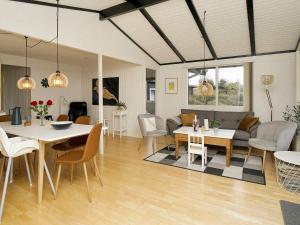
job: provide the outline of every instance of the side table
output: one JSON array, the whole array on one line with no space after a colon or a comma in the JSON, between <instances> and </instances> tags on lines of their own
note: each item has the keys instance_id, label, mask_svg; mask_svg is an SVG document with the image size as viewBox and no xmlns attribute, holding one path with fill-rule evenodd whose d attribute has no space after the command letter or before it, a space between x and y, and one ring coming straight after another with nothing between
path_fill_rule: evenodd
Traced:
<instances>
[{"instance_id":1,"label":"side table","mask_svg":"<svg viewBox=\"0 0 300 225\"><path fill-rule=\"evenodd\" d=\"M113 111L113 122L112 126L113 138L115 134L115 132L119 133L120 137L121 138L122 138L122 134L127 131L127 111L125 110L119 111L121 110L117 110ZM116 120L118 120L118 126L115 125L117 125Z\"/></svg>"}]
</instances>

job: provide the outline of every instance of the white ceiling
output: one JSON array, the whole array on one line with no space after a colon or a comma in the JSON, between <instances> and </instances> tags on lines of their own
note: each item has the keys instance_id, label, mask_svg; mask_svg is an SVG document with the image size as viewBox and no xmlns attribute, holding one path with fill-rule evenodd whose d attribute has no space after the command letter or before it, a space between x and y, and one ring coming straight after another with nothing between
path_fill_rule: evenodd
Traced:
<instances>
[{"instance_id":1,"label":"white ceiling","mask_svg":"<svg viewBox=\"0 0 300 225\"><path fill-rule=\"evenodd\" d=\"M60 0L59 3L59 4L66 5L70 6L83 8L96 10L100 10L108 8L113 6L125 2L122 0ZM46 2L55 4L57 3L56 0L41 0L42 2Z\"/></svg>"},{"instance_id":2,"label":"white ceiling","mask_svg":"<svg viewBox=\"0 0 300 225\"><path fill-rule=\"evenodd\" d=\"M59 58L61 63L76 65L85 66L90 63L97 63L98 56L95 54L75 49L63 46L60 45L59 52ZM1 34L5 32L5 31L0 30L0 49L0 53L10 54L25 57L25 40L24 36L17 34L9 33L11 34ZM53 44L47 44L43 43L33 48L28 48L28 57L31 58L46 60L56 62L56 46L55 41ZM30 38L28 40L28 46L32 46L41 40Z\"/></svg>"}]
</instances>

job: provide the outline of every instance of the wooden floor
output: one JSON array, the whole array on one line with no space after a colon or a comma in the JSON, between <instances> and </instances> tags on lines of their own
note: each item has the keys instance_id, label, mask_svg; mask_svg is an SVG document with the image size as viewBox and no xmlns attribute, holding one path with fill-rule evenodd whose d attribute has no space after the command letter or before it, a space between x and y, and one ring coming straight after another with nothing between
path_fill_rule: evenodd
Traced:
<instances>
[{"instance_id":1,"label":"wooden floor","mask_svg":"<svg viewBox=\"0 0 300 225\"><path fill-rule=\"evenodd\" d=\"M54 199L48 183L45 178L44 197L42 204L38 205L36 199L36 180L32 188L28 184L23 163L19 172L16 159L15 174L13 184L9 185L7 195L2 224L31 224L38 225L47 224L51 225L68 224L77 225L81 224L140 225L177 224L181 225L190 224L228 224L233 225L260 224L264 225L283 224L279 201L282 199L300 203L300 196L289 193L279 188L276 182L274 165L269 154L266 163L266 186L206 174L162 165L144 161L144 157L152 152L146 147L138 153L139 139L131 138L114 139L106 136L105 151L105 156L99 156L98 161L104 185L103 189L89 167L89 174L92 197L92 204L88 201L84 177L82 168L78 168L77 174L71 186L69 179L69 168L63 168L63 173L56 201ZM49 149L47 155L47 163L51 166L53 154Z\"/></svg>"}]
</instances>

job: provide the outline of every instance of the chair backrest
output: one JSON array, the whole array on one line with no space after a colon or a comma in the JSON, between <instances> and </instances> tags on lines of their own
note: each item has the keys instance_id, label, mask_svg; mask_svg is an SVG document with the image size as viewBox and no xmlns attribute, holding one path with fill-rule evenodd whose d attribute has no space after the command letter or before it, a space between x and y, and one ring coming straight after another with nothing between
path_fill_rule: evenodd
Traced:
<instances>
[{"instance_id":1,"label":"chair backrest","mask_svg":"<svg viewBox=\"0 0 300 225\"><path fill-rule=\"evenodd\" d=\"M297 128L297 124L292 122L284 121L274 121L270 122L267 122L263 123L258 127L257 134L257 138L276 142L276 151L281 151L288 150L289 147L295 134Z\"/></svg>"},{"instance_id":2,"label":"chair backrest","mask_svg":"<svg viewBox=\"0 0 300 225\"><path fill-rule=\"evenodd\" d=\"M193 134L188 134L188 148L189 150L191 146L196 146L201 148L204 149L204 135L200 133L197 133Z\"/></svg>"},{"instance_id":3,"label":"chair backrest","mask_svg":"<svg viewBox=\"0 0 300 225\"><path fill-rule=\"evenodd\" d=\"M0 122L6 122L11 121L11 115L1 115L0 118Z\"/></svg>"},{"instance_id":4,"label":"chair backrest","mask_svg":"<svg viewBox=\"0 0 300 225\"><path fill-rule=\"evenodd\" d=\"M58 116L57 121L68 121L69 120L69 116L65 114L62 114Z\"/></svg>"},{"instance_id":5,"label":"chair backrest","mask_svg":"<svg viewBox=\"0 0 300 225\"><path fill-rule=\"evenodd\" d=\"M82 116L86 116L87 114L87 103L85 102L71 102L69 106L70 110L69 108L69 113L68 113L70 121L71 121L75 122L77 118L77 117Z\"/></svg>"},{"instance_id":6,"label":"chair backrest","mask_svg":"<svg viewBox=\"0 0 300 225\"><path fill-rule=\"evenodd\" d=\"M88 116L79 116L75 121L76 125L77 124L89 125L90 123L90 117Z\"/></svg>"},{"instance_id":7,"label":"chair backrest","mask_svg":"<svg viewBox=\"0 0 300 225\"><path fill-rule=\"evenodd\" d=\"M97 153L99 151L100 137L102 129L102 123L98 124L96 124L92 129L89 135L85 146L84 153L82 157L81 161L87 161L93 158Z\"/></svg>"},{"instance_id":8,"label":"chair backrest","mask_svg":"<svg viewBox=\"0 0 300 225\"><path fill-rule=\"evenodd\" d=\"M10 150L11 144L7 135L5 131L0 127L0 140L1 144L0 149L1 153L6 156L10 154Z\"/></svg>"},{"instance_id":9,"label":"chair backrest","mask_svg":"<svg viewBox=\"0 0 300 225\"><path fill-rule=\"evenodd\" d=\"M164 121L160 116L158 116L151 114L139 114L137 118L138 118L138 121L141 132L143 137L146 137L148 132L146 128L145 121L144 119L147 118L155 118L155 125L157 130L165 130Z\"/></svg>"}]
</instances>

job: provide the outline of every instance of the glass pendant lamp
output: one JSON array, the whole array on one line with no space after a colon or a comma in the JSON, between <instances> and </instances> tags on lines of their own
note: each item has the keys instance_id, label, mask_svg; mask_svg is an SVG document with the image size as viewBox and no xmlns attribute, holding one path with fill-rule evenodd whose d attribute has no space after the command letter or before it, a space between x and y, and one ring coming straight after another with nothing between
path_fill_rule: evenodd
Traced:
<instances>
[{"instance_id":1,"label":"glass pendant lamp","mask_svg":"<svg viewBox=\"0 0 300 225\"><path fill-rule=\"evenodd\" d=\"M68 86L68 77L64 74L60 72L59 67L59 45L58 47L59 39L59 34L58 30L59 26L59 0L57 0L57 47L57 68L56 72L49 75L48 79L48 83L50 87L53 87L64 88Z\"/></svg>"},{"instance_id":2,"label":"glass pendant lamp","mask_svg":"<svg viewBox=\"0 0 300 225\"><path fill-rule=\"evenodd\" d=\"M25 35L26 52L26 72L24 76L19 79L17 83L17 87L22 90L30 90L35 88L36 84L35 80L33 78L32 79L28 73L28 68L27 64L28 60L28 37L26 36Z\"/></svg>"}]
</instances>

